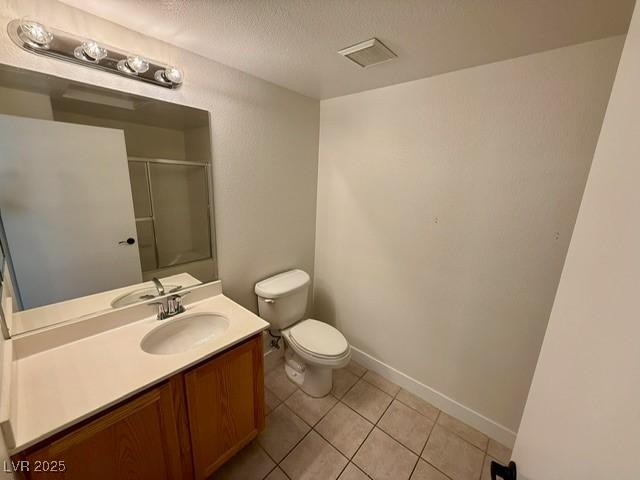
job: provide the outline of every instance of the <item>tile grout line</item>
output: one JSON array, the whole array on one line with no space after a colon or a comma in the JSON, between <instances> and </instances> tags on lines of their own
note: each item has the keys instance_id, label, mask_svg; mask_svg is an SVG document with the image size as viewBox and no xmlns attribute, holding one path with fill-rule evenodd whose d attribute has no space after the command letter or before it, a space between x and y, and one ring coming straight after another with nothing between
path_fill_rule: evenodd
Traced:
<instances>
[{"instance_id":1,"label":"tile grout line","mask_svg":"<svg viewBox=\"0 0 640 480\"><path fill-rule=\"evenodd\" d=\"M364 380L364 376L368 370L366 368L360 377L354 374L358 379L343 395L337 402L340 403L373 426L372 427L351 457L348 458L348 462L338 477L342 474L349 464L349 463L353 463L356 468L363 473L370 479L372 478L369 474L360 468L353 460L359 451L376 427L376 423L371 422L370 420L366 418L354 409L349 406L349 405L342 401L345 396L358 384L360 380ZM388 405L380 418L381 418L389 407ZM331 410L336 407L334 406Z\"/></svg>"},{"instance_id":2,"label":"tile grout line","mask_svg":"<svg viewBox=\"0 0 640 480\"><path fill-rule=\"evenodd\" d=\"M315 430L315 426L323 420L335 407L340 401L339 399L335 399L337 400L331 408L321 416L319 420L312 425L308 423L298 415L285 403L285 406L295 415L303 421L306 425L310 426L310 430L289 450L283 458L276 466L281 468L281 469L288 479L289 477L284 469L280 467L281 464L297 447L312 431L325 441L335 450L342 456L347 459L347 466L351 460L345 455L341 453L333 444L323 437L320 433ZM345 466L341 471L337 478L339 478L339 476L344 470ZM295 392L293 392L287 399L291 397ZM300 391L302 389L296 388Z\"/></svg>"},{"instance_id":3,"label":"tile grout line","mask_svg":"<svg viewBox=\"0 0 640 480\"><path fill-rule=\"evenodd\" d=\"M279 468L281 463L302 440L307 436L309 432L306 432L306 434L289 450L287 452L280 462L276 461L266 450L260 443L256 438L256 443L264 452L275 464L275 467L266 475L268 476L275 468ZM299 389L296 385L296 391L294 391L284 400L281 401L279 405L270 412L269 415L265 416L265 420L275 409L283 405L294 415L297 417L307 425L309 425L305 421L296 414L285 403L286 399L290 397ZM281 469L287 478L290 478L285 471Z\"/></svg>"},{"instance_id":4,"label":"tile grout line","mask_svg":"<svg viewBox=\"0 0 640 480\"><path fill-rule=\"evenodd\" d=\"M436 407L422 398L415 396L419 399L427 403L432 406L438 410L438 414L434 422L434 426L437 424L448 431L471 445L482 452L488 455L488 444L490 439L498 443L497 440L493 439L487 435L481 432L459 419L450 415L453 419L463 424L468 427L472 428L477 431L488 439L487 445L483 450L452 430L443 425L437 423L441 413L447 414L440 409ZM393 399L397 399L402 404L410 408L420 414L424 417L430 419L416 409L402 401L396 398L397 396L403 388L401 386L400 389L393 397ZM391 396L391 395L369 381L364 378L364 377L368 371L372 371L367 369L360 379L364 381L368 384L376 388L386 394ZM398 385L383 377L382 375L378 374L385 380L397 386Z\"/></svg>"},{"instance_id":5,"label":"tile grout line","mask_svg":"<svg viewBox=\"0 0 640 480\"><path fill-rule=\"evenodd\" d=\"M258 445L265 453L276 465L267 475L268 477L277 467L289 478L285 470L281 468L281 464L309 434L312 431L318 435L342 456L347 459L347 463L343 469L342 469L337 478L341 475L348 465L351 460L340 452L333 444L323 437L320 433L315 430L315 426L331 411L333 410L338 403L342 403L341 399L337 399L336 403L326 412L322 415L320 419L312 425L310 425L290 408L285 402L300 389L296 384L296 389L283 400L280 403L276 408L277 408L283 405L293 414L302 420L306 425L310 426L310 430L289 450L287 452L280 462L278 462L257 442ZM349 390L359 382L357 380L347 391L343 396L347 394ZM281 398L276 395L277 399ZM363 374L364 375L366 373L366 369Z\"/></svg>"},{"instance_id":6,"label":"tile grout line","mask_svg":"<svg viewBox=\"0 0 640 480\"><path fill-rule=\"evenodd\" d=\"M437 419L438 421L442 412L443 411L439 411L439 412L433 427L429 435L420 455L420 459L421 459L426 463L437 471L441 473L448 479L452 478L435 465L434 465L426 459L423 456L425 450L428 442L436 426L437 425L451 433L473 446L472 444L461 437L452 432L447 428L437 423ZM480 472L480 478L477 480L481 480L482 474L482 466Z\"/></svg>"},{"instance_id":7,"label":"tile grout line","mask_svg":"<svg viewBox=\"0 0 640 480\"><path fill-rule=\"evenodd\" d=\"M275 469L279 468L287 478L290 478L285 471L281 466L282 463L312 431L325 441L344 458L347 460L345 467L341 470L336 478L337 480L351 462L351 459L338 450L329 440L323 437L320 433L315 430L315 426L319 424L335 407L338 403L342 403L349 408L348 405L344 404L341 400L334 396L337 401L332 405L330 409L321 416L319 420L312 425L308 423L298 415L287 405L286 406L286 401L297 392L300 388L296 385L296 389L277 405L276 409L282 405L283 405L294 415L302 420L306 425L310 426L310 428L300 440L294 445L287 452L280 462L278 462L264 449L260 443L256 441L258 447L276 464L267 474L263 479L270 475ZM358 379L343 395L343 397L355 386L362 377L366 374L367 370L366 369L360 377L354 374ZM274 394L276 398L280 399L281 398ZM351 409L354 412L359 415L355 410ZM270 413L275 410L275 407ZM328 394L331 395L331 392Z\"/></svg>"},{"instance_id":8,"label":"tile grout line","mask_svg":"<svg viewBox=\"0 0 640 480\"><path fill-rule=\"evenodd\" d=\"M370 431L357 449L352 458L356 458L355 457L370 436L372 432L376 429L378 424L380 420L384 415L389 408L392 403L393 403L393 398L392 400L382 413L379 418L374 424L373 422L373 427ZM362 471L370 478L372 478L368 473L361 468L354 462L354 465L357 467ZM369 421L368 418L367 421Z\"/></svg>"},{"instance_id":9,"label":"tile grout line","mask_svg":"<svg viewBox=\"0 0 640 480\"><path fill-rule=\"evenodd\" d=\"M458 438L462 440L482 453L486 455L487 454L487 450L484 450L472 443L468 440L454 431L447 427L441 424L436 422L433 426L437 425ZM454 417L451 417L463 424L472 428L472 427ZM445 412L440 411L441 414L449 415ZM440 413L438 416L438 421L440 418ZM488 441L487 443L487 448L488 450ZM487 436L488 440L490 438Z\"/></svg>"},{"instance_id":10,"label":"tile grout line","mask_svg":"<svg viewBox=\"0 0 640 480\"><path fill-rule=\"evenodd\" d=\"M373 429L378 428L384 433L394 440L400 445L406 449L411 453L415 453L413 451L391 435L385 432L379 425L380 422L391 406L396 399L397 396L401 389L400 387L392 399L392 400L387 407L376 423ZM410 480L420 459L420 455L418 454L414 465L411 471L407 480Z\"/></svg>"},{"instance_id":11,"label":"tile grout line","mask_svg":"<svg viewBox=\"0 0 640 480\"><path fill-rule=\"evenodd\" d=\"M401 388L396 397L395 399L403 405L407 407L421 415L431 421L435 424L440 415L441 411L441 410L425 400L424 400L419 397L416 397L420 400L423 401L438 411L438 412L434 420L425 415L417 409L405 402L398 398L397 397L401 391L405 389ZM411 394L411 393L407 391L407 393Z\"/></svg>"},{"instance_id":12,"label":"tile grout line","mask_svg":"<svg viewBox=\"0 0 640 480\"><path fill-rule=\"evenodd\" d=\"M347 369L357 379L339 398L333 394L333 388L331 394L337 400L312 426L292 410L286 403L300 388L288 379L297 388L283 400L274 394L280 403L269 413L284 404L288 410L310 427L309 431L287 452L281 461L277 462L265 451L268 457L276 464L267 475L269 475L278 468L284 473L286 477L290 478L282 468L282 463L312 431L348 461L338 474L337 479L342 475L350 463L369 478L372 478L358 466L353 460L376 428L380 430L412 454L416 455L417 459L410 474L409 480L415 471L421 459L448 478L451 478L429 462L424 459L423 454L437 424L444 429L483 453L483 461L480 473L481 478L485 460L488 455L489 436L485 435L488 439L484 450L478 447L450 429L439 423L443 411L432 405L438 412L434 421L412 406L407 404L397 397L403 389L396 384L382 377L386 381L399 388L393 395L364 378L369 370L363 367L364 370L360 376ZM339 450L316 429L325 417L335 409L339 402L343 405L373 426L350 458ZM421 450L418 454L380 427L381 420L395 401L396 401L434 423ZM380 391L392 399L379 417L376 422L372 422L346 403L343 400L354 387L358 384L361 380ZM467 424L454 417L453 418L467 426ZM262 446L258 444L263 451Z\"/></svg>"},{"instance_id":13,"label":"tile grout line","mask_svg":"<svg viewBox=\"0 0 640 480\"><path fill-rule=\"evenodd\" d=\"M411 474L412 475L421 458L421 454L417 454L412 450L400 441L380 427L379 424L382 419L395 400L404 405L406 404L396 398L402 389L403 388L399 387L397 391L393 396L368 381L364 377L368 371L367 369L363 374L345 393L341 399L338 399L338 401L365 420L374 426L361 443L349 460L369 478L372 478L352 461L376 427L411 453L417 456L417 460L413 467ZM364 382L391 397L391 401L387 406L375 424L354 409L341 400L348 394L348 392L352 389L359 383L359 380L363 380ZM406 406L431 422L431 420L420 412L407 405ZM438 415L435 420L440 416L440 411L438 408ZM427 441L433 429L433 426L427 438ZM437 421L433 421L434 427ZM422 452L424 449L424 445L421 450Z\"/></svg>"},{"instance_id":14,"label":"tile grout line","mask_svg":"<svg viewBox=\"0 0 640 480\"><path fill-rule=\"evenodd\" d=\"M419 458L426 462L427 464L431 466L439 472L441 472L447 478L451 478L443 472L441 470L426 459L423 456L425 450L429 440L434 430L441 415L442 411L439 411L433 426L428 436L424 446L420 454Z\"/></svg>"},{"instance_id":15,"label":"tile grout line","mask_svg":"<svg viewBox=\"0 0 640 480\"><path fill-rule=\"evenodd\" d=\"M388 395L391 396L391 401L374 426L354 455L354 458L360 448L366 441L366 440L376 427L408 451L417 456L416 461L407 480L410 480L422 456L421 456L439 417L441 412L439 409L435 421L430 419L417 410L406 404L397 398L402 389L399 385L393 384L399 387L397 391L393 396L366 380L363 375L361 379L370 385ZM417 453L410 448L379 425L382 420L394 401L396 401L417 413L427 420L433 423L433 425L428 434L424 444L419 453ZM350 408L346 403L345 405ZM356 413L355 410L351 409Z\"/></svg>"}]
</instances>

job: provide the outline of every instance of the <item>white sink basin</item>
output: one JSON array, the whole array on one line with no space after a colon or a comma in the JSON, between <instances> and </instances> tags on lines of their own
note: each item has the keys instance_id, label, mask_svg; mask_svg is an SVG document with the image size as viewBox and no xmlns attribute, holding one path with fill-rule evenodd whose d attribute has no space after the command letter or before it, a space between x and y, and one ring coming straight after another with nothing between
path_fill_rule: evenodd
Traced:
<instances>
[{"instance_id":1,"label":"white sink basin","mask_svg":"<svg viewBox=\"0 0 640 480\"><path fill-rule=\"evenodd\" d=\"M179 316L173 319L158 321L162 323L144 336L140 344L143 351L152 354L173 354L185 352L196 347L229 328L229 320L225 317L217 314L207 313L198 313L185 316Z\"/></svg>"},{"instance_id":2,"label":"white sink basin","mask_svg":"<svg viewBox=\"0 0 640 480\"><path fill-rule=\"evenodd\" d=\"M111 306L114 308L122 307L136 303L158 296L158 292L155 286L147 286L130 291L117 297L111 302ZM164 285L165 290L168 294L172 290L181 288L179 285Z\"/></svg>"}]
</instances>

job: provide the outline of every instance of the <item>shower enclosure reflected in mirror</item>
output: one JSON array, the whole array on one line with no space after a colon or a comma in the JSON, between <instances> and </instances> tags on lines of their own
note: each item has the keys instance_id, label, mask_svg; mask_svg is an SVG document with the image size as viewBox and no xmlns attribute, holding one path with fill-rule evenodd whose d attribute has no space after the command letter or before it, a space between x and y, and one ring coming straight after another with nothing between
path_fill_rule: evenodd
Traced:
<instances>
[{"instance_id":1,"label":"shower enclosure reflected in mirror","mask_svg":"<svg viewBox=\"0 0 640 480\"><path fill-rule=\"evenodd\" d=\"M211 178L211 142L208 112L183 106L94 87L36 73L7 68L0 70L0 201L1 285L4 311L8 308L4 299L11 297L12 321L9 327L3 325L4 334L16 335L33 329L150 299L164 291L173 291L216 279ZM160 278L161 286L151 281Z\"/></svg>"}]
</instances>

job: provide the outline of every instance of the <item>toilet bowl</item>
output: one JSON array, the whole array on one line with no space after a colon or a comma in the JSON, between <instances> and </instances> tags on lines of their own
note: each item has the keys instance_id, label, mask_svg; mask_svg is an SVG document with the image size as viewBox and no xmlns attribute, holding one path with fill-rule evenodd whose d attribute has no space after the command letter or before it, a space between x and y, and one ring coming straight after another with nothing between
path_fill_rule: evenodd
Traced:
<instances>
[{"instance_id":1,"label":"toilet bowl","mask_svg":"<svg viewBox=\"0 0 640 480\"><path fill-rule=\"evenodd\" d=\"M285 353L285 370L289 378L300 386L303 391L313 397L322 397L330 393L332 386L332 370L346 366L350 359L351 349L344 336L335 328L325 323L312 319L306 319L281 332L288 347Z\"/></svg>"},{"instance_id":2,"label":"toilet bowl","mask_svg":"<svg viewBox=\"0 0 640 480\"><path fill-rule=\"evenodd\" d=\"M260 316L271 324L273 329L278 330L285 342L285 371L288 377L310 396L321 397L328 395L332 388L333 369L342 368L350 361L351 347L341 332L329 324L313 319L303 319L306 309L310 279L306 272L299 270L291 270L264 280L256 284L255 289L257 295Z\"/></svg>"}]
</instances>

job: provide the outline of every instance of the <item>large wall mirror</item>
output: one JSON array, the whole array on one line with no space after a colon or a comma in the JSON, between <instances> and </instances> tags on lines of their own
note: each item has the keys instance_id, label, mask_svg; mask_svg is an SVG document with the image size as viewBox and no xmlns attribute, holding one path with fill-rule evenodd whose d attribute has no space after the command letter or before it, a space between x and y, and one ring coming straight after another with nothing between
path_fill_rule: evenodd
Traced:
<instances>
[{"instance_id":1,"label":"large wall mirror","mask_svg":"<svg viewBox=\"0 0 640 480\"><path fill-rule=\"evenodd\" d=\"M164 292L175 291L217 278L212 201L210 123L207 111L117 92L32 72L0 67L0 276L2 303L6 311L6 299L11 297L12 325L3 325L3 334L15 335L63 321L148 300Z\"/></svg>"}]
</instances>

